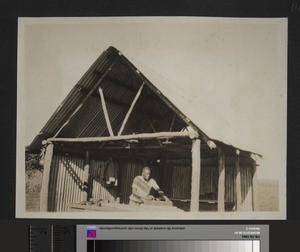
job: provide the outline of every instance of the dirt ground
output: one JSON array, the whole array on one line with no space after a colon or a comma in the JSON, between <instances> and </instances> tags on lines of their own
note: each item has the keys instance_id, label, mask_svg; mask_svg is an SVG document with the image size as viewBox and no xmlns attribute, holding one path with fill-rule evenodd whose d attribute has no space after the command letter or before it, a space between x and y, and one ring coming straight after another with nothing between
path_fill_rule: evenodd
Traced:
<instances>
[{"instance_id":1,"label":"dirt ground","mask_svg":"<svg viewBox=\"0 0 300 252\"><path fill-rule=\"evenodd\" d=\"M26 207L27 211L34 212L39 211L40 192L41 188L42 180L42 172L38 171L32 171L32 170L26 172Z\"/></svg>"},{"instance_id":2,"label":"dirt ground","mask_svg":"<svg viewBox=\"0 0 300 252\"><path fill-rule=\"evenodd\" d=\"M258 203L259 211L278 211L279 209L279 190L278 181L274 180L262 180L258 181L258 195L259 195L258 199Z\"/></svg>"}]
</instances>

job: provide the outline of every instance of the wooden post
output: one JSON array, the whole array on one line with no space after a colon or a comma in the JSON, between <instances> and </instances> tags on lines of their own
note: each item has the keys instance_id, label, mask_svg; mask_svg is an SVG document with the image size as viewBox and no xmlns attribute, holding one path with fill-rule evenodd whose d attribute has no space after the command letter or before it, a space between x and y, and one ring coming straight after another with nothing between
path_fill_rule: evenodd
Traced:
<instances>
[{"instance_id":1,"label":"wooden post","mask_svg":"<svg viewBox=\"0 0 300 252\"><path fill-rule=\"evenodd\" d=\"M241 181L240 164L240 160L239 155L237 155L235 161L235 169L236 173L235 180L236 200L236 209L237 211L241 211L242 209L242 196Z\"/></svg>"},{"instance_id":2,"label":"wooden post","mask_svg":"<svg viewBox=\"0 0 300 252\"><path fill-rule=\"evenodd\" d=\"M257 199L258 195L258 191L257 188L258 190L257 179L257 163L254 159L253 161L253 165L252 174L253 175L252 180L252 209L253 211L257 211L258 209Z\"/></svg>"},{"instance_id":3,"label":"wooden post","mask_svg":"<svg viewBox=\"0 0 300 252\"><path fill-rule=\"evenodd\" d=\"M86 151L85 166L84 165L83 178L83 190L81 194L81 200L84 201L89 201L89 185L88 187L89 178L90 160L90 152L88 151Z\"/></svg>"},{"instance_id":4,"label":"wooden post","mask_svg":"<svg viewBox=\"0 0 300 252\"><path fill-rule=\"evenodd\" d=\"M191 189L191 196L190 211L197 212L199 211L199 205L200 185L201 165L201 156L200 149L201 143L200 139L194 139L192 143L192 170Z\"/></svg>"},{"instance_id":5,"label":"wooden post","mask_svg":"<svg viewBox=\"0 0 300 252\"><path fill-rule=\"evenodd\" d=\"M49 143L47 147L46 146L46 151L45 156L43 169L42 184L40 195L40 210L41 212L45 212L48 211L48 200L49 188L50 172L54 146L53 143Z\"/></svg>"},{"instance_id":6,"label":"wooden post","mask_svg":"<svg viewBox=\"0 0 300 252\"><path fill-rule=\"evenodd\" d=\"M225 155L223 151L219 148L218 149L219 164L218 171L219 169L218 186L218 211L225 211Z\"/></svg>"}]
</instances>

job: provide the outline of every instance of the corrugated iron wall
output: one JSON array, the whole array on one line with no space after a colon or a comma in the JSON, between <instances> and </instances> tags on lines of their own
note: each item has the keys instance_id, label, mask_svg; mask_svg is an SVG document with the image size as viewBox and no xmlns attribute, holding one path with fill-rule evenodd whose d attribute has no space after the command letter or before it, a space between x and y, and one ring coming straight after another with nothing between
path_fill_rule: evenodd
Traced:
<instances>
[{"instance_id":1,"label":"corrugated iron wall","mask_svg":"<svg viewBox=\"0 0 300 252\"><path fill-rule=\"evenodd\" d=\"M167 160L164 169L162 172L162 177L161 182L163 190L167 193L169 197L179 199L190 199L191 195L191 176L192 172L191 161L190 159L182 159L178 160ZM217 200L217 189L216 185L217 173L217 167L213 165L214 159L206 159L201 161L202 165L201 170L200 193L200 199Z\"/></svg>"},{"instance_id":2,"label":"corrugated iron wall","mask_svg":"<svg viewBox=\"0 0 300 252\"><path fill-rule=\"evenodd\" d=\"M114 202L116 197L118 196L118 186L115 186L107 185L104 180L104 175L105 167L107 163L106 161L92 160L91 159L90 170L90 182L89 180L91 191L90 195L91 194L92 198L97 199L107 200L111 202ZM118 163L114 163L115 167Z\"/></svg>"},{"instance_id":3,"label":"corrugated iron wall","mask_svg":"<svg viewBox=\"0 0 300 252\"><path fill-rule=\"evenodd\" d=\"M171 160L172 170L172 181L171 179L172 187L172 193L170 196L173 198L185 199L190 197L191 187L191 169L190 160L173 160L172 162Z\"/></svg>"},{"instance_id":4,"label":"corrugated iron wall","mask_svg":"<svg viewBox=\"0 0 300 252\"><path fill-rule=\"evenodd\" d=\"M82 158L72 157L60 155L54 155L52 159L50 178L49 196L48 203L50 211L65 211L66 209L67 203L79 201L81 200L81 196L83 189L83 175L84 159Z\"/></svg>"},{"instance_id":5,"label":"corrugated iron wall","mask_svg":"<svg viewBox=\"0 0 300 252\"><path fill-rule=\"evenodd\" d=\"M200 192L200 199L213 200L217 200L217 180L218 172L217 167L201 167L201 173Z\"/></svg>"},{"instance_id":6,"label":"corrugated iron wall","mask_svg":"<svg viewBox=\"0 0 300 252\"><path fill-rule=\"evenodd\" d=\"M83 176L84 158L74 157L54 154L51 166L49 189L49 211L66 211L68 203L81 201L81 197L83 192ZM120 197L120 202L128 205L130 196L132 189L132 182L135 176L140 175L144 164L142 161L134 160L119 161L119 177L118 186L107 186L103 180L105 167L107 162L98 160L91 160L90 167L90 175L89 179L90 187L89 196L95 199L105 199L113 202L118 197ZM191 159L179 159L177 160L167 160L161 164L156 166L152 166L152 175L157 181L159 185L165 192L168 197L179 199L190 199L191 185ZM200 199L217 200L217 191L218 169L216 165L216 159L202 159L200 190ZM240 167L241 176L242 198L242 204L243 210L252 210L252 171L251 160L246 159L242 159ZM226 158L225 179L225 201L230 202L236 202L236 190L235 181L236 173L234 163L234 158Z\"/></svg>"},{"instance_id":7,"label":"corrugated iron wall","mask_svg":"<svg viewBox=\"0 0 300 252\"><path fill-rule=\"evenodd\" d=\"M191 183L191 161L188 159L184 160L168 160L164 169L161 174L162 179L160 179L164 189L169 197L180 199L190 199ZM218 188L218 175L217 158L212 157L210 158L201 158L201 170L200 193L200 199L205 200L217 200ZM242 193L242 207L244 211L252 211L252 180L253 174L251 162L252 163L251 158L241 157L240 160L241 185ZM225 201L227 202L236 203L236 186L235 181L236 175L235 162L235 158L231 157L226 157L225 174Z\"/></svg>"},{"instance_id":8,"label":"corrugated iron wall","mask_svg":"<svg viewBox=\"0 0 300 252\"><path fill-rule=\"evenodd\" d=\"M241 167L240 172L241 170L241 177L242 195L242 209L245 211L251 211L253 210L252 205L252 180L253 174L252 167L250 166L243 166L245 167Z\"/></svg>"},{"instance_id":9,"label":"corrugated iron wall","mask_svg":"<svg viewBox=\"0 0 300 252\"><path fill-rule=\"evenodd\" d=\"M226 166L225 169L225 201L230 202L236 202L236 194L235 177L235 167L231 166Z\"/></svg>"},{"instance_id":10,"label":"corrugated iron wall","mask_svg":"<svg viewBox=\"0 0 300 252\"><path fill-rule=\"evenodd\" d=\"M252 159L247 157L240 157L240 164L241 186L242 208L242 210L247 211L252 211L252 179L253 175L252 164ZM235 180L237 176L235 166L235 157L226 157L225 180L225 201L232 202L236 203L237 199L236 198L236 189Z\"/></svg>"},{"instance_id":11,"label":"corrugated iron wall","mask_svg":"<svg viewBox=\"0 0 300 252\"><path fill-rule=\"evenodd\" d=\"M81 197L83 192L83 176L84 158L66 156L64 155L54 155L52 160L50 176L49 195L48 201L49 211L66 211L68 203L81 201ZM90 169L90 181L91 187L90 196L96 199L106 199L112 201L117 197L117 187L110 187L106 186L103 177L104 170L106 162L103 161L91 160Z\"/></svg>"},{"instance_id":12,"label":"corrugated iron wall","mask_svg":"<svg viewBox=\"0 0 300 252\"><path fill-rule=\"evenodd\" d=\"M226 157L225 160L225 201L228 202L232 202L236 203L236 188L235 181L236 175L235 158L230 157Z\"/></svg>"}]
</instances>

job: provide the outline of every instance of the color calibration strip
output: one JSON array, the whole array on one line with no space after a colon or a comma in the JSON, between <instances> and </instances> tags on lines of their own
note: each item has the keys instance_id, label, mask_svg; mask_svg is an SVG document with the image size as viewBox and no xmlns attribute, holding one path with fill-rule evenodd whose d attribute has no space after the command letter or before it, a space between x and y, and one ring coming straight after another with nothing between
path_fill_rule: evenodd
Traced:
<instances>
[{"instance_id":1,"label":"color calibration strip","mask_svg":"<svg viewBox=\"0 0 300 252\"><path fill-rule=\"evenodd\" d=\"M116 252L114 251L123 252L260 252L260 240L246 240L248 241L240 240L242 241L235 240L215 241L217 240L209 241L180 241L160 240L156 241L142 240L87 240L87 252Z\"/></svg>"}]
</instances>

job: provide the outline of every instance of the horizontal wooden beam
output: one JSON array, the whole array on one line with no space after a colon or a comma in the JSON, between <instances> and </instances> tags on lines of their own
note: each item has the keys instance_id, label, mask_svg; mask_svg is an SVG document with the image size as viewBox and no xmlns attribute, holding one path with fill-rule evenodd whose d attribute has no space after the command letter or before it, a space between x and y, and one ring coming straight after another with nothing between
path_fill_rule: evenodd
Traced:
<instances>
[{"instance_id":1,"label":"horizontal wooden beam","mask_svg":"<svg viewBox=\"0 0 300 252\"><path fill-rule=\"evenodd\" d=\"M137 150L154 149L154 150L159 149L166 149L164 150L172 149L185 148L185 149L189 148L190 150L191 146L192 145L178 145L174 146L166 145L168 146L162 145L163 146L158 145L142 146L136 146L132 145L134 146L130 146L130 148L129 148L125 146L117 146L103 147L100 149L105 150L121 150L126 149Z\"/></svg>"},{"instance_id":2,"label":"horizontal wooden beam","mask_svg":"<svg viewBox=\"0 0 300 252\"><path fill-rule=\"evenodd\" d=\"M252 154L250 155L251 159L254 159L252 160L256 162L259 158L260 157L256 154Z\"/></svg>"},{"instance_id":3,"label":"horizontal wooden beam","mask_svg":"<svg viewBox=\"0 0 300 252\"><path fill-rule=\"evenodd\" d=\"M135 139L144 139L163 138L161 139L172 138L189 137L192 139L199 137L198 133L196 132L158 132L156 133L145 133L139 134L125 135L117 136L97 137L73 138L48 138L47 141L49 143L56 141L57 142L95 142L114 141L128 140Z\"/></svg>"}]
</instances>

